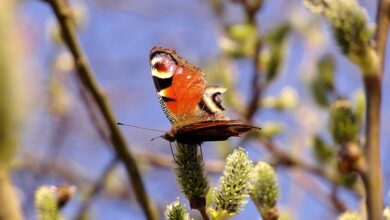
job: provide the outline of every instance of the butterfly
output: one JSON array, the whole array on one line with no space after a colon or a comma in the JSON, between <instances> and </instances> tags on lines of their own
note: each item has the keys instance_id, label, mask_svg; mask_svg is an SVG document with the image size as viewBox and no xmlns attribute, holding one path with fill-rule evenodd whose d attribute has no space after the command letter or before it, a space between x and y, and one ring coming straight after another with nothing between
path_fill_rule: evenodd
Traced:
<instances>
[{"instance_id":1,"label":"butterfly","mask_svg":"<svg viewBox=\"0 0 390 220\"><path fill-rule=\"evenodd\" d=\"M206 81L206 74L200 69L177 54L175 50L156 46L151 49L149 58L151 73L161 107L166 116L172 125L172 129L160 137L172 142L177 141L183 143L200 143L210 141L221 141L233 136L239 136L253 129L261 129L245 123L240 120L231 120L222 113L223 109L221 95L227 90L222 87L208 85Z\"/></svg>"}]
</instances>

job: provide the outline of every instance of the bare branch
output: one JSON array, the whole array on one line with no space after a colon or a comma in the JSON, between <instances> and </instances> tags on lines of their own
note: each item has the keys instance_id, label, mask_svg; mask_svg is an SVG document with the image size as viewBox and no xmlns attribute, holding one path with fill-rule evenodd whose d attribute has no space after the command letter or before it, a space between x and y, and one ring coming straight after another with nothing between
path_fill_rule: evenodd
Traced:
<instances>
[{"instance_id":1,"label":"bare branch","mask_svg":"<svg viewBox=\"0 0 390 220\"><path fill-rule=\"evenodd\" d=\"M364 76L364 83L367 101L366 104L366 134L365 153L367 164L367 172L363 173L362 176L366 189L366 200L368 219L375 220L382 219L383 201L382 184L383 186L382 176L380 146L380 112L382 96L382 90L381 88L384 65L385 53L389 26L390 10L390 0L381 0L378 2L377 15L377 26L375 36L376 51L378 58L378 66L377 71L378 72Z\"/></svg>"},{"instance_id":2,"label":"bare branch","mask_svg":"<svg viewBox=\"0 0 390 220\"><path fill-rule=\"evenodd\" d=\"M91 95L96 103L101 113L110 132L110 138L117 155L121 159L125 166L130 182L131 182L138 201L143 209L145 216L149 219L157 219L157 215L155 209L151 203L146 191L138 168L133 156L130 152L127 144L124 138L116 124L116 121L108 103L104 95L93 76L93 73L84 54L81 49L79 41L78 41L74 25L69 14L69 8L64 0L49 0L45 2L50 4L55 14L60 25L63 38L63 40L73 56L77 71L78 78Z\"/></svg>"}]
</instances>

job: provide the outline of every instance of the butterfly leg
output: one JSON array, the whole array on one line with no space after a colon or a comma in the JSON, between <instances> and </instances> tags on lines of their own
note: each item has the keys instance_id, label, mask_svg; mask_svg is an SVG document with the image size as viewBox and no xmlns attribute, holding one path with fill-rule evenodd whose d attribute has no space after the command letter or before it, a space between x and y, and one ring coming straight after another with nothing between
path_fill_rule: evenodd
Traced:
<instances>
[{"instance_id":1,"label":"butterfly leg","mask_svg":"<svg viewBox=\"0 0 390 220\"><path fill-rule=\"evenodd\" d=\"M204 159L203 156L202 146L200 143L199 148L202 161Z\"/></svg>"},{"instance_id":2,"label":"butterfly leg","mask_svg":"<svg viewBox=\"0 0 390 220\"><path fill-rule=\"evenodd\" d=\"M177 163L176 156L175 157L174 152L172 146L172 142L169 142L170 144L171 153L174 161L175 162Z\"/></svg>"}]
</instances>

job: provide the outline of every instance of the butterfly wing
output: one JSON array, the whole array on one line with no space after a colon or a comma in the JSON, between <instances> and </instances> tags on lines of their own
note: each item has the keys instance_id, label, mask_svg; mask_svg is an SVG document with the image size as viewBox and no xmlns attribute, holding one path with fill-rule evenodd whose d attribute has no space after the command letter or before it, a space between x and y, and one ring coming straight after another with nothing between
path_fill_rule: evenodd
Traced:
<instances>
[{"instance_id":1,"label":"butterfly wing","mask_svg":"<svg viewBox=\"0 0 390 220\"><path fill-rule=\"evenodd\" d=\"M219 95L225 91L224 87L208 86L205 77L205 73L195 66L178 55L175 50L159 47L153 47L150 53L150 66L153 79L157 92L161 107L169 120L172 124L177 124L214 119L228 119L220 113L223 109Z\"/></svg>"},{"instance_id":2,"label":"butterfly wing","mask_svg":"<svg viewBox=\"0 0 390 220\"><path fill-rule=\"evenodd\" d=\"M256 129L260 130L260 128L243 123L241 120L216 120L212 121L205 121L197 122L178 127L174 127L171 131L171 133L175 140L185 143L199 143L209 141L220 141L225 140L233 136L240 136L245 133L251 130Z\"/></svg>"},{"instance_id":3,"label":"butterfly wing","mask_svg":"<svg viewBox=\"0 0 390 220\"><path fill-rule=\"evenodd\" d=\"M161 107L174 127L162 137L170 141L178 140L184 143L198 143L208 141L216 141L225 140L232 136L239 136L248 131L259 128L246 124L238 120L231 120L222 114L223 109L222 104L221 95L226 89L216 86L208 86L205 79L205 73L178 55L175 50L159 47L153 47L150 53L150 66L153 79L157 92Z\"/></svg>"},{"instance_id":4,"label":"butterfly wing","mask_svg":"<svg viewBox=\"0 0 390 220\"><path fill-rule=\"evenodd\" d=\"M179 121L184 121L190 118L197 118L196 111L206 87L205 74L197 68L176 54L175 50L159 47L155 47L151 50L150 59L151 71L162 109L163 108L164 112L172 124L174 124Z\"/></svg>"}]
</instances>

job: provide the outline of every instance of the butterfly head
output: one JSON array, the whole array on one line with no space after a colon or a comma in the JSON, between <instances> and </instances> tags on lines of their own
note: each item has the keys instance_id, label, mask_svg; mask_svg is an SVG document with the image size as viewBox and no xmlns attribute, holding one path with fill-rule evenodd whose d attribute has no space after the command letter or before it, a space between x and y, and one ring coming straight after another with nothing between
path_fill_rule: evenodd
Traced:
<instances>
[{"instance_id":1,"label":"butterfly head","mask_svg":"<svg viewBox=\"0 0 390 220\"><path fill-rule=\"evenodd\" d=\"M166 132L164 135L160 136L160 137L170 142L172 142L176 141L176 139L175 134L171 131Z\"/></svg>"}]
</instances>

